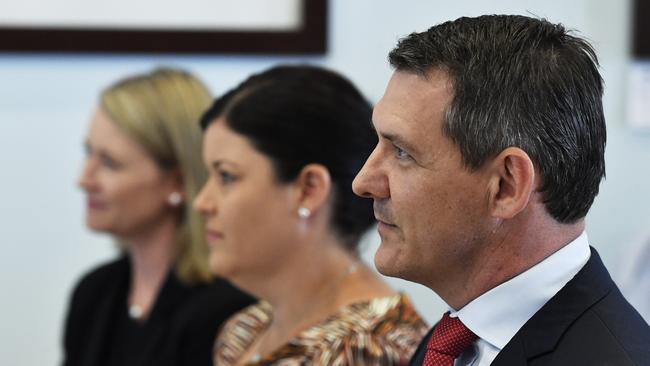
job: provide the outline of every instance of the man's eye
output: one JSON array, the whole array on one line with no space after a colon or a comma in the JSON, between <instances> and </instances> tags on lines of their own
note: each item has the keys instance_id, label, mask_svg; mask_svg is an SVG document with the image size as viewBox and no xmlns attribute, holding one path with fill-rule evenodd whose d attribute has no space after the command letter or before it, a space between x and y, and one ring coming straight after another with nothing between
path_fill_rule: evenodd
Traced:
<instances>
[{"instance_id":1,"label":"man's eye","mask_svg":"<svg viewBox=\"0 0 650 366\"><path fill-rule=\"evenodd\" d=\"M406 151L401 148L397 146L395 146L395 152L398 159L402 160L406 160L411 159L411 157Z\"/></svg>"}]
</instances>

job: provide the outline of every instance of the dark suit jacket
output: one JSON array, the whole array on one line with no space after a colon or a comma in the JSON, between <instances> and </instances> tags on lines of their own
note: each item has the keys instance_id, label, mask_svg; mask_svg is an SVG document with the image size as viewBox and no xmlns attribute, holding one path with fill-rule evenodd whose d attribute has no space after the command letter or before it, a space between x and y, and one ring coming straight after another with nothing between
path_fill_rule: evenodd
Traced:
<instances>
[{"instance_id":1,"label":"dark suit jacket","mask_svg":"<svg viewBox=\"0 0 650 366\"><path fill-rule=\"evenodd\" d=\"M214 341L221 323L235 312L252 303L253 299L235 288L223 280L216 280L210 284L189 286L180 282L172 270L160 291L146 324L146 336L140 365L212 365L212 351ZM82 279L73 292L68 311L64 334L64 366L99 366L107 361L118 311L126 311L128 290L130 279L130 263L126 257L97 268Z\"/></svg>"},{"instance_id":2,"label":"dark suit jacket","mask_svg":"<svg viewBox=\"0 0 650 366\"><path fill-rule=\"evenodd\" d=\"M512 365L555 366L606 366L650 365L650 328L637 312L624 298L610 277L596 251L592 247L590 259L574 278L570 281L535 314L524 325L501 351L491 365L496 366ZM429 332L418 348L411 361L411 365L422 365L428 341L433 333Z\"/></svg>"}]
</instances>

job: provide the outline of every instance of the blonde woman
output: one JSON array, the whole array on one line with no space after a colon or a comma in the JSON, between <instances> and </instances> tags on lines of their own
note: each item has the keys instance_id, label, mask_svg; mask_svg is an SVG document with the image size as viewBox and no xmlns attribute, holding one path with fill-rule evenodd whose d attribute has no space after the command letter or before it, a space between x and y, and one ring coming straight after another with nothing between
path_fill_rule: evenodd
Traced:
<instances>
[{"instance_id":1,"label":"blonde woman","mask_svg":"<svg viewBox=\"0 0 650 366\"><path fill-rule=\"evenodd\" d=\"M203 84L189 73L172 69L161 69L121 80L104 91L90 125L85 144L87 156L79 184L87 195L86 224L91 230L108 233L115 237L121 250L119 258L94 270L81 279L72 295L64 335L64 366L131 365L211 365L212 342L222 321L232 313L250 303L251 299L223 280L213 279L209 269L202 221L188 204L205 180L205 172L201 162L199 118L211 101L211 95Z\"/></svg>"}]
</instances>

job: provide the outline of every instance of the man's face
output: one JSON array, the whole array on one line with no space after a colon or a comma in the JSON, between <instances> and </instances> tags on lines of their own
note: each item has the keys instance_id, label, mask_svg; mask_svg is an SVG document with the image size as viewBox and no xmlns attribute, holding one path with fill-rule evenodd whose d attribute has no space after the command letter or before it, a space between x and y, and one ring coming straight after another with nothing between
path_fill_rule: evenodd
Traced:
<instances>
[{"instance_id":1,"label":"man's face","mask_svg":"<svg viewBox=\"0 0 650 366\"><path fill-rule=\"evenodd\" d=\"M424 76L398 71L394 73L383 96L374 109L373 122L379 137L378 144L353 183L353 189L357 195L373 198L381 244L375 256L375 264L382 274L398 277L424 284L440 294L448 292L445 286L465 285L471 280L481 254L481 244L488 232L486 221L488 205L487 176L480 170L471 172L463 166L460 151L442 132L443 115L453 97L453 86L446 72L433 69Z\"/></svg>"}]
</instances>

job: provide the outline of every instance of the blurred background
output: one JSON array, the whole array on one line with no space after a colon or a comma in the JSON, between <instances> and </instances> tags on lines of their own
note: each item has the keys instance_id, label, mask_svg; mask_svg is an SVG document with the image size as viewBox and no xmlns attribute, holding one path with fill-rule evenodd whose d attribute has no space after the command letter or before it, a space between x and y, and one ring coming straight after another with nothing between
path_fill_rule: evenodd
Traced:
<instances>
[{"instance_id":1,"label":"blurred background","mask_svg":"<svg viewBox=\"0 0 650 366\"><path fill-rule=\"evenodd\" d=\"M251 74L278 63L312 63L332 68L347 75L373 103L380 98L391 73L386 57L399 38L415 31L422 31L435 24L462 16L503 13L542 17L574 29L592 42L600 58L602 74L606 85L604 103L608 126L607 177L587 220L589 238L615 276L623 272L634 249L650 231L650 168L650 132L636 117L649 109L650 99L642 99L643 91L636 81L647 67L633 60L631 48L632 0L490 0L401 0L329 0L328 4L326 53L318 55L216 55L156 54L0 52L0 318L0 365L50 365L59 363L62 325L70 290L82 274L115 254L109 238L91 233L84 226L84 198L76 183L83 157L83 144L87 124L101 89L126 75L148 70L159 65L171 65L187 69L205 81L215 94L220 94ZM419 311L431 324L445 309L445 305L427 288L392 279L391 284L412 296ZM373 231L365 239L364 259L371 263L379 238ZM0 0L0 23L4 20L16 1ZM122 12L146 11L125 3ZM264 14L265 9L248 9L246 14Z\"/></svg>"}]
</instances>

